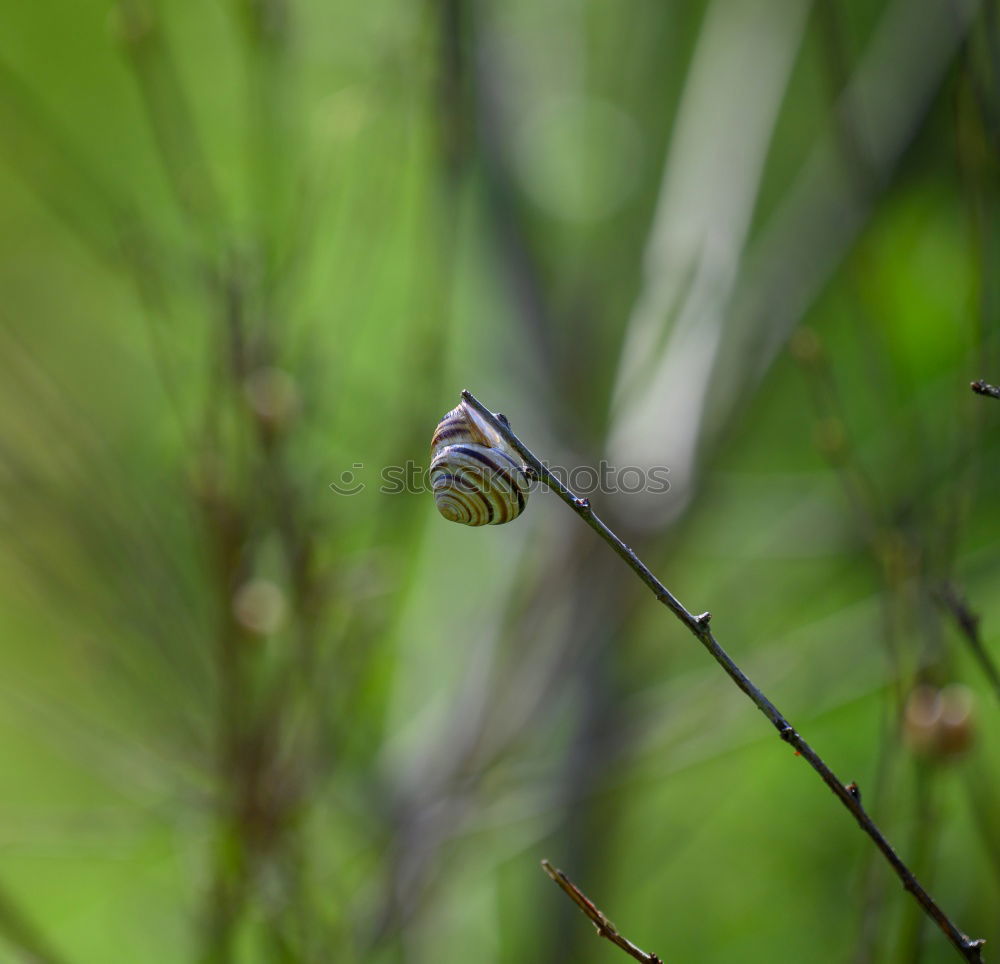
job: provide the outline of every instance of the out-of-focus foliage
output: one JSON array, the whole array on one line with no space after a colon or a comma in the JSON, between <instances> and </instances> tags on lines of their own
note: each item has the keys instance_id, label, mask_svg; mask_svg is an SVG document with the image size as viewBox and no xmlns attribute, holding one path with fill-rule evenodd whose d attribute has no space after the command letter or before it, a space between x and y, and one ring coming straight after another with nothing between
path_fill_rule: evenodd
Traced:
<instances>
[{"instance_id":1,"label":"out-of-focus foliage","mask_svg":"<svg viewBox=\"0 0 1000 964\"><path fill-rule=\"evenodd\" d=\"M466 386L509 417L523 439L556 466L669 467L669 493L592 493L593 500L692 610L712 609L719 639L840 774L859 783L866 807L961 928L1000 946L1000 700L953 612L967 599L987 652L999 653L1000 405L968 392L970 379L1000 380L1000 36L996 3L970 0L512 0L39 2L6 4L0 47L0 748L0 959L69 962L510 962L617 958L537 868L543 856L567 870L632 939L670 961L949 961L955 957L828 792L665 611L556 499L536 493L515 525L479 530L444 524L426 491L393 491L386 467L425 466L432 427Z\"/></svg>"}]
</instances>

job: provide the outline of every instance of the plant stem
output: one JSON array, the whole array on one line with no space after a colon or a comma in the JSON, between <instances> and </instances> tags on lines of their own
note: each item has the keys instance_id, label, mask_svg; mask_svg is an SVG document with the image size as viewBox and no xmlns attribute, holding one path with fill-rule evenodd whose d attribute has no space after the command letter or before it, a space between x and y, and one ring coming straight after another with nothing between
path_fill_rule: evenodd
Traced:
<instances>
[{"instance_id":1,"label":"plant stem","mask_svg":"<svg viewBox=\"0 0 1000 964\"><path fill-rule=\"evenodd\" d=\"M562 871L555 867L547 860L541 860L542 867L551 879L579 906L582 911L594 924L598 934L617 946L635 959L646 964L663 964L660 958L653 954L643 951L620 934L615 926L604 914Z\"/></svg>"},{"instance_id":2,"label":"plant stem","mask_svg":"<svg viewBox=\"0 0 1000 964\"><path fill-rule=\"evenodd\" d=\"M979 616L971 609L963 596L954 586L945 585L936 594L938 599L953 617L958 628L999 700L1000 698L1000 671L986 647L981 634Z\"/></svg>"},{"instance_id":3,"label":"plant stem","mask_svg":"<svg viewBox=\"0 0 1000 964\"><path fill-rule=\"evenodd\" d=\"M932 898L901 859L863 808L856 790L848 788L769 700L751 681L718 643L709 627L711 613L694 615L665 587L629 547L594 512L588 499L578 497L552 473L513 432L507 422L493 414L471 392L464 390L461 396L519 453L538 480L549 486L585 522L601 536L654 594L698 640L735 683L770 721L782 739L793 747L799 756L803 757L845 807L883 855L903 884L966 961L981 962L982 939L974 940L962 933Z\"/></svg>"}]
</instances>

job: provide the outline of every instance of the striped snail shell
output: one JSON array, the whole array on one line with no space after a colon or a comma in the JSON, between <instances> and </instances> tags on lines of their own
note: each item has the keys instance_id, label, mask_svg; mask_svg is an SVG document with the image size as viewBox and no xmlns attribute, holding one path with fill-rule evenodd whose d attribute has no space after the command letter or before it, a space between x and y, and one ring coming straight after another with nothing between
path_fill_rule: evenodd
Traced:
<instances>
[{"instance_id":1,"label":"striped snail shell","mask_svg":"<svg viewBox=\"0 0 1000 964\"><path fill-rule=\"evenodd\" d=\"M528 497L528 479L518 455L485 419L464 400L438 423L431 442L430 480L437 508L447 520L471 526L506 523L517 517L523 510Z\"/></svg>"}]
</instances>

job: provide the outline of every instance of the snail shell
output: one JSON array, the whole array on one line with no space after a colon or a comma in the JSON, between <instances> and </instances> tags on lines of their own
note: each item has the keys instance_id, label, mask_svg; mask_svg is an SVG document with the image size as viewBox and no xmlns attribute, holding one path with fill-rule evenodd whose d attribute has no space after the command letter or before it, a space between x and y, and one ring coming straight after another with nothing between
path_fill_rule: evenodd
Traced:
<instances>
[{"instance_id":1,"label":"snail shell","mask_svg":"<svg viewBox=\"0 0 1000 964\"><path fill-rule=\"evenodd\" d=\"M430 481L438 510L448 520L471 526L506 523L517 517L523 510L528 497L528 480L519 457L500 435L464 399L457 407L445 415L436 428L431 443Z\"/></svg>"}]
</instances>

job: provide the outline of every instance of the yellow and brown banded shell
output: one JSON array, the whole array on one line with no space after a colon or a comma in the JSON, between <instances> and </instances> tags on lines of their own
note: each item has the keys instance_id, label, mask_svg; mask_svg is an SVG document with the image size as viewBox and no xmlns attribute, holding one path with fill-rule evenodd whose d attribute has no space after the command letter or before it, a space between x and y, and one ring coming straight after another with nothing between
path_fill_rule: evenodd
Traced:
<instances>
[{"instance_id":1,"label":"yellow and brown banded shell","mask_svg":"<svg viewBox=\"0 0 1000 964\"><path fill-rule=\"evenodd\" d=\"M440 420L432 439L431 450L430 480L438 510L448 520L471 526L506 523L517 517L523 510L528 497L528 481L518 456L505 441L473 408L464 401Z\"/></svg>"}]
</instances>

